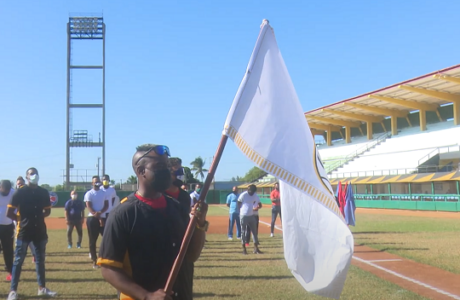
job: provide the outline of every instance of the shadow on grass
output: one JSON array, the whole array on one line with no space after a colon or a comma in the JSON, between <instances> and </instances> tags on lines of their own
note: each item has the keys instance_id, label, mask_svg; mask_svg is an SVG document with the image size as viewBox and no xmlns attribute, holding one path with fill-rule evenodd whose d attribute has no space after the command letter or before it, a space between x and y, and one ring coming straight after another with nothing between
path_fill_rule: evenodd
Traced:
<instances>
[{"instance_id":1,"label":"shadow on grass","mask_svg":"<svg viewBox=\"0 0 460 300\"><path fill-rule=\"evenodd\" d=\"M224 297L226 298L239 297L239 295L229 294L224 294L206 293L194 293L193 297L195 298L199 298L216 297Z\"/></svg>"},{"instance_id":2,"label":"shadow on grass","mask_svg":"<svg viewBox=\"0 0 460 300\"><path fill-rule=\"evenodd\" d=\"M86 256L89 254L82 252L53 252L49 253L46 253L46 256L53 257L62 257L73 256L71 257L80 256L80 254L83 258L86 254Z\"/></svg>"},{"instance_id":3,"label":"shadow on grass","mask_svg":"<svg viewBox=\"0 0 460 300\"><path fill-rule=\"evenodd\" d=\"M90 283L99 282L104 282L106 281L102 278L55 278L46 278L47 283L50 282L54 282L59 283L57 282L68 283L87 282L92 282ZM31 278L24 278L26 279L21 279L21 282L37 282L37 279Z\"/></svg>"},{"instance_id":4,"label":"shadow on grass","mask_svg":"<svg viewBox=\"0 0 460 300\"><path fill-rule=\"evenodd\" d=\"M407 248L402 247L398 248L384 248L379 251L385 252L383 251L402 251L400 250L409 251L427 251L431 249L427 248Z\"/></svg>"},{"instance_id":5,"label":"shadow on grass","mask_svg":"<svg viewBox=\"0 0 460 300\"><path fill-rule=\"evenodd\" d=\"M365 242L365 243L356 244L359 246L374 245L391 245L404 244L402 243L390 242L384 243L380 243L376 242L370 243Z\"/></svg>"},{"instance_id":6,"label":"shadow on grass","mask_svg":"<svg viewBox=\"0 0 460 300\"><path fill-rule=\"evenodd\" d=\"M220 258L201 258L198 260L203 261L213 261L211 262L220 261L227 261L225 262L232 261L267 261L284 260L284 258L274 258L270 257L264 258L251 258L255 256L246 255L242 255L242 253L240 256L232 258L218 259Z\"/></svg>"},{"instance_id":7,"label":"shadow on grass","mask_svg":"<svg viewBox=\"0 0 460 300\"><path fill-rule=\"evenodd\" d=\"M364 231L362 232L353 232L353 235L368 234L401 234L405 232L388 231ZM361 240L361 237L360 238Z\"/></svg>"},{"instance_id":8,"label":"shadow on grass","mask_svg":"<svg viewBox=\"0 0 460 300\"><path fill-rule=\"evenodd\" d=\"M234 266L218 265L196 265L193 267L198 268L227 268L225 269L232 268L242 268L239 266Z\"/></svg>"},{"instance_id":9,"label":"shadow on grass","mask_svg":"<svg viewBox=\"0 0 460 300\"><path fill-rule=\"evenodd\" d=\"M56 299L109 299L116 300L118 296L114 295L110 295L90 294L58 294ZM20 295L20 299L54 299L52 298L45 298L42 296L30 296Z\"/></svg>"},{"instance_id":10,"label":"shadow on grass","mask_svg":"<svg viewBox=\"0 0 460 300\"><path fill-rule=\"evenodd\" d=\"M228 276L195 276L195 279L217 280L227 279L240 280L248 280L246 279L255 280L274 280L291 279L294 277L290 276L248 276L234 275L230 275Z\"/></svg>"}]
</instances>

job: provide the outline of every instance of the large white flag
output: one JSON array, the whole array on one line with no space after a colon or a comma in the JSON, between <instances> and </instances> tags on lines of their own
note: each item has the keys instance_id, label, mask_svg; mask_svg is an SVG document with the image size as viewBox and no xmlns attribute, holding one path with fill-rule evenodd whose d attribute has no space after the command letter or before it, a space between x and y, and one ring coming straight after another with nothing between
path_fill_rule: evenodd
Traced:
<instances>
[{"instance_id":1,"label":"large white flag","mask_svg":"<svg viewBox=\"0 0 460 300\"><path fill-rule=\"evenodd\" d=\"M336 203L331 186L328 180L302 109L275 39L274 33L267 20L264 20L245 75L236 95L226 120L224 134L234 141L244 154L262 169L280 179L283 234L285 258L289 269L306 290L318 295L338 299L342 291L353 252L353 237L342 216Z\"/></svg>"}]
</instances>

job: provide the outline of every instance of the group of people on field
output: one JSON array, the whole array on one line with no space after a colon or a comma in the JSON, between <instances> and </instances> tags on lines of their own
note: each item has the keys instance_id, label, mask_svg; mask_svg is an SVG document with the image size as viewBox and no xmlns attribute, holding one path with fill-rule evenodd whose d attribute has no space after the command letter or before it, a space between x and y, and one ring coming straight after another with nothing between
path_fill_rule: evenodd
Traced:
<instances>
[{"instance_id":1,"label":"group of people on field","mask_svg":"<svg viewBox=\"0 0 460 300\"><path fill-rule=\"evenodd\" d=\"M247 255L247 249L245 248L249 245L251 234L253 238L254 246L253 254L262 254L259 248L258 230L259 228L259 215L258 211L262 208L262 204L256 192L258 188L253 184L248 186L247 191L238 194L237 187L233 187L232 192L227 197L227 205L229 208L228 240L233 240L233 228L236 223L236 229L237 239L241 240L243 250L243 254ZM274 232L275 224L278 214L279 214L281 220L281 208L279 184L275 182L274 188L270 194L272 209L271 232L270 236L274 238Z\"/></svg>"},{"instance_id":2,"label":"group of people on field","mask_svg":"<svg viewBox=\"0 0 460 300\"><path fill-rule=\"evenodd\" d=\"M85 222L85 209L89 211L86 217L90 254L95 270L100 268L103 278L117 290L119 299L128 300L132 299L149 300L193 299L193 285L194 263L199 257L204 245L206 232L209 224L206 220L207 204L203 201L199 201L201 188L198 183L190 195L183 185L184 175L181 158L170 157L169 147L162 145L147 144L137 147L132 159L132 167L138 179L138 190L118 202L116 192L110 185L109 175L104 175L101 182L99 176L92 177L92 189L86 192L83 201L79 200L77 191L72 191L65 205L65 215L67 226L68 249L73 248L72 233L75 227L78 236L76 248L82 248L82 226ZM45 220L51 213L50 195L48 191L38 185L39 176L37 168L29 168L26 173L27 184L13 189L9 180L0 181L0 241L3 251L8 278L11 282L8 300L19 300L17 291L23 262L27 253L27 247L31 248L36 268L39 296L57 296L56 292L50 290L46 287L45 272L45 255L48 238ZM180 266L176 280L171 291L164 291L165 285L179 251L188 225L192 217L196 218L196 226L192 236L183 262ZM97 255L96 246L99 235L103 236Z\"/></svg>"},{"instance_id":3,"label":"group of people on field","mask_svg":"<svg viewBox=\"0 0 460 300\"><path fill-rule=\"evenodd\" d=\"M29 247L31 251L36 268L38 287L38 295L47 296L56 296L56 292L50 290L46 287L45 270L45 256L48 237L44 218L50 215L51 209L50 195L48 191L38 185L39 175L37 168L29 168L26 172L27 185L23 177L18 177L16 184L16 189L12 188L11 182L7 180L0 181L0 243L5 263L5 268L8 273L6 280L11 282L8 300L18 299L17 291L23 264ZM82 228L85 218L85 207L90 211L87 220L87 224L91 257L93 261L93 267L97 267L96 242L99 234L103 235L103 229L105 221L111 208L115 206L116 193L114 188L110 186L110 179L109 175L104 175L102 184L98 175L94 176L92 182L93 188L84 195L84 202L79 200L77 191L71 191L69 200L65 203L65 216L67 228L68 249L72 248L72 232L75 227L78 235L76 247L81 249L82 237Z\"/></svg>"}]
</instances>

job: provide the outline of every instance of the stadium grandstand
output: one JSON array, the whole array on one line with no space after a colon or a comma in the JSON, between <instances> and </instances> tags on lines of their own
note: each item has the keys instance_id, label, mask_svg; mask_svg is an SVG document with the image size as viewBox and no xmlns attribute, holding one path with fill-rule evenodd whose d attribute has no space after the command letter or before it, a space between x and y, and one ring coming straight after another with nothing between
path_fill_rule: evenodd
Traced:
<instances>
[{"instance_id":1,"label":"stadium grandstand","mask_svg":"<svg viewBox=\"0 0 460 300\"><path fill-rule=\"evenodd\" d=\"M331 184L336 187L339 182L349 182L354 186L356 205L362 207L429 210L460 211L459 197L460 193L460 174L459 170L460 152L460 65L451 67L428 74L368 93L316 109L305 113L312 134L323 136L325 143L317 145Z\"/></svg>"},{"instance_id":2,"label":"stadium grandstand","mask_svg":"<svg viewBox=\"0 0 460 300\"><path fill-rule=\"evenodd\" d=\"M444 211L460 211L460 64L368 93L319 108L305 113L312 135L316 137L321 136L324 143L317 143L317 147L331 183L335 191L339 182L353 184L356 207ZM269 175L254 182L263 203L270 204L269 194L272 190L275 178ZM242 192L250 183L237 186Z\"/></svg>"}]
</instances>

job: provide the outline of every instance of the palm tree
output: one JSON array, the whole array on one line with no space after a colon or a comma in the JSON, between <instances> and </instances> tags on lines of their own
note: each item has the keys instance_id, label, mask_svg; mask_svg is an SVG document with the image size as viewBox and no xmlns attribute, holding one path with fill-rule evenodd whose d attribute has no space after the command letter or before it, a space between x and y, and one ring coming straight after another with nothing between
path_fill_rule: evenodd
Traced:
<instances>
[{"instance_id":1,"label":"palm tree","mask_svg":"<svg viewBox=\"0 0 460 300\"><path fill-rule=\"evenodd\" d=\"M128 178L126 183L129 184L137 184L137 177L132 175L133 176L131 176Z\"/></svg>"},{"instance_id":2,"label":"palm tree","mask_svg":"<svg viewBox=\"0 0 460 300\"><path fill-rule=\"evenodd\" d=\"M204 176L204 172L208 172L208 170L206 169L204 169L205 163L205 159L204 161L200 155L199 157L195 158L195 160L190 163L192 166L191 171L195 171L195 175L196 179L199 175L201 177L201 181L203 181Z\"/></svg>"}]
</instances>

